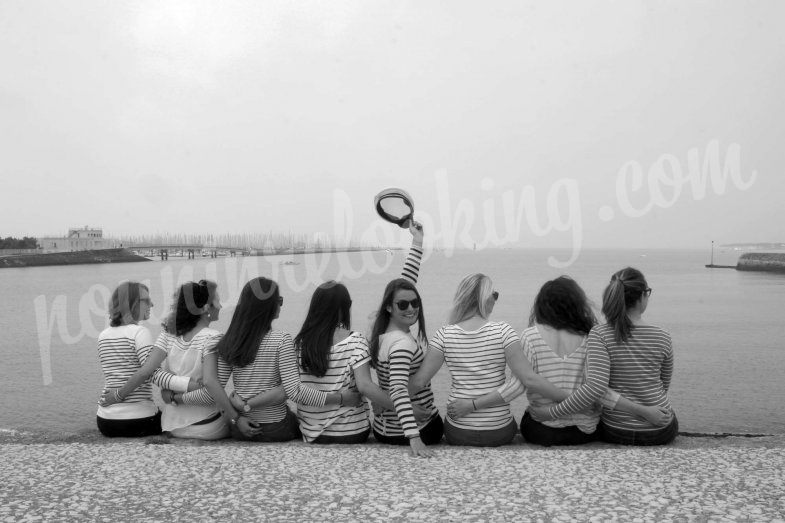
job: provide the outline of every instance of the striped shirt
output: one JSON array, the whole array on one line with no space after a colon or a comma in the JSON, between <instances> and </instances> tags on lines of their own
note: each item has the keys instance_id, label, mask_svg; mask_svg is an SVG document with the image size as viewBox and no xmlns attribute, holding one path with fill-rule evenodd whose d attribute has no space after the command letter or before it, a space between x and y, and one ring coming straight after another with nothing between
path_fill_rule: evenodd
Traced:
<instances>
[{"instance_id":1,"label":"striped shirt","mask_svg":"<svg viewBox=\"0 0 785 523\"><path fill-rule=\"evenodd\" d=\"M236 392L241 398L248 399L282 384L289 400L302 405L324 407L328 393L302 385L291 336L287 332L272 330L262 338L255 360L245 367L229 366L220 356L218 362L218 378L223 387L231 374ZM282 421L288 412L286 401L259 408L254 408L248 413L240 413L257 423L272 423Z\"/></svg>"},{"instance_id":2,"label":"striped shirt","mask_svg":"<svg viewBox=\"0 0 785 523\"><path fill-rule=\"evenodd\" d=\"M557 387L569 391L574 391L584 383L586 363L587 343L588 338L584 337L582 343L570 354L563 357L553 351L542 336L538 327L534 326L524 330L521 335L521 345L525 356L531 364L534 371ZM535 420L551 427L560 428L575 426L584 433L590 434L594 432L600 419L601 406L595 403L585 410L567 415L551 421ZM523 391L524 387L514 375L501 393L504 400L509 401ZM527 390L527 399L532 406L541 407L554 405L553 401L531 390ZM608 405L614 405L615 401L609 401Z\"/></svg>"},{"instance_id":3,"label":"striped shirt","mask_svg":"<svg viewBox=\"0 0 785 523\"><path fill-rule=\"evenodd\" d=\"M428 384L410 399L408 388L410 377L416 374L424 359L424 351L411 334L396 330L385 333L379 337L379 352L376 370L380 388L388 392L396 410L385 410L374 416L373 427L376 432L390 437L403 436L411 438L419 436L419 429L428 424L439 413L433 403L433 394ZM414 400L424 409L431 411L431 415L418 426L411 404Z\"/></svg>"},{"instance_id":4,"label":"striped shirt","mask_svg":"<svg viewBox=\"0 0 785 523\"><path fill-rule=\"evenodd\" d=\"M98 338L98 355L105 382L104 388L120 388L140 369L153 346L152 335L146 327L134 324L110 327L102 331ZM132 419L153 416L158 410L152 402L152 387L148 380L138 387L125 398L123 402L107 407L99 407L98 412L99 416L108 419Z\"/></svg>"},{"instance_id":5,"label":"striped shirt","mask_svg":"<svg viewBox=\"0 0 785 523\"><path fill-rule=\"evenodd\" d=\"M358 393L353 369L369 364L371 359L368 344L364 336L353 331L348 337L331 347L327 372L321 378L301 371L300 378L303 386L329 393L347 390ZM320 406L299 405L297 414L304 440L310 443L321 435L337 437L358 434L370 429L367 405L364 401L360 407L338 406Z\"/></svg>"},{"instance_id":6,"label":"striped shirt","mask_svg":"<svg viewBox=\"0 0 785 523\"><path fill-rule=\"evenodd\" d=\"M451 380L451 387L448 403L458 399L475 399L487 393L496 391L505 381L506 358L505 349L520 342L519 337L513 328L504 322L490 321L477 330L467 331L457 325L447 325L438 330L429 343L429 349L441 352L450 372ZM458 428L473 430L494 430L506 427L512 420L509 402L474 411L457 420L450 419L450 424Z\"/></svg>"},{"instance_id":7,"label":"striped shirt","mask_svg":"<svg viewBox=\"0 0 785 523\"><path fill-rule=\"evenodd\" d=\"M550 409L553 415L560 416L582 410L599 398L608 386L630 400L645 406L659 406L671 409L667 393L671 381L673 369L673 354L670 334L658 327L647 325L633 325L629 339L621 343L616 342L614 330L608 323L592 328L588 339L586 381L567 399ZM616 410L604 409L602 415L602 421L611 427L627 430L657 430L650 423L631 414Z\"/></svg>"}]
</instances>

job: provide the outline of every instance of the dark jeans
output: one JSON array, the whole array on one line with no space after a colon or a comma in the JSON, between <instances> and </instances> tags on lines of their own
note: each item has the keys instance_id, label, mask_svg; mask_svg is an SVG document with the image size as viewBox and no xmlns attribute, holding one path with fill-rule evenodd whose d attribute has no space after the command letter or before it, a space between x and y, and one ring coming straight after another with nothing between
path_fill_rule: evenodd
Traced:
<instances>
[{"instance_id":1,"label":"dark jeans","mask_svg":"<svg viewBox=\"0 0 785 523\"><path fill-rule=\"evenodd\" d=\"M242 434L236 426L231 426L231 432L232 438L243 441L266 442L282 442L289 441L301 438L302 436L296 415L287 409L287 413L284 419L278 422L270 423L263 423L259 424L261 432L254 436L249 438Z\"/></svg>"},{"instance_id":2,"label":"dark jeans","mask_svg":"<svg viewBox=\"0 0 785 523\"><path fill-rule=\"evenodd\" d=\"M432 445L440 442L444 433L444 427L443 422L440 416L436 415L429 423L420 430L420 437L424 444L428 445ZM409 439L404 436L386 436L374 430L374 436L379 443L405 446L409 446Z\"/></svg>"},{"instance_id":3,"label":"dark jeans","mask_svg":"<svg viewBox=\"0 0 785 523\"><path fill-rule=\"evenodd\" d=\"M337 436L321 435L314 440L313 443L318 444L356 444L365 443L369 436L370 432L370 427L361 433L342 436Z\"/></svg>"},{"instance_id":4,"label":"dark jeans","mask_svg":"<svg viewBox=\"0 0 785 523\"><path fill-rule=\"evenodd\" d=\"M521 434L526 442L546 446L580 445L597 440L597 432L589 434L584 433L576 426L570 426L562 428L556 428L545 425L533 419L527 410L524 415L520 426Z\"/></svg>"},{"instance_id":5,"label":"dark jeans","mask_svg":"<svg viewBox=\"0 0 785 523\"><path fill-rule=\"evenodd\" d=\"M674 413L672 422L667 426L661 429L640 431L618 429L610 427L601 422L598 428L598 438L603 442L626 445L645 446L665 445L670 443L677 437L679 427L677 418Z\"/></svg>"},{"instance_id":6,"label":"dark jeans","mask_svg":"<svg viewBox=\"0 0 785 523\"><path fill-rule=\"evenodd\" d=\"M513 418L508 425L499 429L487 430L476 430L459 428L452 425L449 418L446 418L444 425L444 432L445 438L448 444L462 446L493 447L509 444L515 437L517 430L517 424Z\"/></svg>"},{"instance_id":7,"label":"dark jeans","mask_svg":"<svg viewBox=\"0 0 785 523\"><path fill-rule=\"evenodd\" d=\"M151 417L138 419L124 419L118 420L96 417L97 427L102 434L107 437L141 437L161 434L161 412L159 411L156 415Z\"/></svg>"}]
</instances>

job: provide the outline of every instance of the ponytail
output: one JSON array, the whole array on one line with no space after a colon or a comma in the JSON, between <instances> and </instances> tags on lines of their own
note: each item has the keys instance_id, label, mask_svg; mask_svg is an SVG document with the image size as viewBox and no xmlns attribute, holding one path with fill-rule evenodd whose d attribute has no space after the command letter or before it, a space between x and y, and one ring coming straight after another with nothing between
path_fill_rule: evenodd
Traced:
<instances>
[{"instance_id":1,"label":"ponytail","mask_svg":"<svg viewBox=\"0 0 785 523\"><path fill-rule=\"evenodd\" d=\"M616 341L623 344L630 336L632 325L627 313L628 309L640 300L647 286L646 281L642 273L636 269L628 267L614 274L610 282L604 291L603 296L602 312L608 323L613 327Z\"/></svg>"}]
</instances>

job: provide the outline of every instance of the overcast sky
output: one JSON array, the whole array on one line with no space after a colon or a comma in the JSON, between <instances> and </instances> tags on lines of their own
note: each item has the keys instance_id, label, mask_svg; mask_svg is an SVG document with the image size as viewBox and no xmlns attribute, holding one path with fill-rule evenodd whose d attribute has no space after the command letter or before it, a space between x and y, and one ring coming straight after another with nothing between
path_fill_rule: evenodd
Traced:
<instances>
[{"instance_id":1,"label":"overcast sky","mask_svg":"<svg viewBox=\"0 0 785 523\"><path fill-rule=\"evenodd\" d=\"M783 154L785 147L785 3L773 0L753 2L354 2L54 1L10 1L0 2L0 172L2 176L0 236L62 235L69 226L101 226L108 235L166 232L207 233L287 231L334 234L335 214L345 215L347 198L351 205L351 233L358 238L374 223L373 195L385 186L399 186L411 192L434 237L458 239L465 225L470 241L540 247L574 246L577 236L583 247L707 247L709 243L785 241ZM672 164L688 176L690 149L702 163L715 142L721 171L731 144L738 144L740 172L720 187L707 180L702 199L689 181L674 193ZM627 162L639 162L644 178L636 191L630 167L620 186L639 216L632 217L619 200L617 177ZM648 169L663 155L672 155L662 182L649 186ZM650 209L646 205L658 188L663 194ZM504 224L520 215L515 234Z\"/></svg>"}]
</instances>

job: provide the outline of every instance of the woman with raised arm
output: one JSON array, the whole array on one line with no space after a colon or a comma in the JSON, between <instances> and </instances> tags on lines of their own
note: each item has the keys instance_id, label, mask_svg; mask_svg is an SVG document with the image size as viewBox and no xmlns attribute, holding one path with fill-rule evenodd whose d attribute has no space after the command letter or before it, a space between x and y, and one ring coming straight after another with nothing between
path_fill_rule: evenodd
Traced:
<instances>
[{"instance_id":1,"label":"woman with raised arm","mask_svg":"<svg viewBox=\"0 0 785 523\"><path fill-rule=\"evenodd\" d=\"M652 291L642 273L636 269L628 267L614 274L603 294L602 312L608 322L592 328L587 340L586 373L585 383L576 389L565 401L537 412L547 418L557 418L574 414L589 407L604 394L607 386L623 396L614 409L603 408L597 437L605 442L632 445L661 445L671 443L678 433L678 422L673 412L667 395L673 371L673 353L670 335L662 329L644 322L642 316L646 309Z\"/></svg>"},{"instance_id":2,"label":"woman with raised arm","mask_svg":"<svg viewBox=\"0 0 785 523\"><path fill-rule=\"evenodd\" d=\"M328 392L353 391L371 399L375 405L390 409L394 408L392 401L371 379L369 346L363 334L351 331L351 309L352 301L347 288L341 283L330 281L320 285L314 292L305 321L294 341L300 369L300 378L303 384L314 389ZM348 444L366 442L370 432L367 403L363 401L359 406L320 406L299 405L297 414L305 442L327 444L331 443Z\"/></svg>"},{"instance_id":3,"label":"woman with raised arm","mask_svg":"<svg viewBox=\"0 0 785 523\"><path fill-rule=\"evenodd\" d=\"M98 354L105 382L97 413L97 427L103 435L109 437L140 437L161 434L161 414L152 400L152 387L146 381L149 375L133 380L140 372L153 346L152 335L146 327L139 325L141 321L147 320L154 303L150 300L148 287L138 282L122 281L112 293L109 313L110 326L100 333L98 340Z\"/></svg>"},{"instance_id":4,"label":"woman with raised arm","mask_svg":"<svg viewBox=\"0 0 785 523\"><path fill-rule=\"evenodd\" d=\"M577 389L584 381L587 335L596 322L591 306L584 292L576 282L567 276L562 276L544 284L538 293L529 318L529 326L521 335L522 353L540 378L546 380L565 394ZM521 423L521 433L527 442L546 446L557 445L576 445L593 441L596 437L596 428L600 418L600 405L593 405L583 411L551 421L546 410L560 398L551 396L530 385L526 390L530 406ZM660 411L633 404L609 389L602 401L607 407L626 408L641 415L648 415L660 420L662 415ZM513 378L498 391L478 399L476 403L482 404L512 400L524 391L524 387L517 378ZM457 409L455 404L450 410Z\"/></svg>"},{"instance_id":5,"label":"woman with raised arm","mask_svg":"<svg viewBox=\"0 0 785 523\"><path fill-rule=\"evenodd\" d=\"M370 343L371 361L376 371L381 389L388 393L393 403L394 409L386 408L374 415L373 430L376 441L396 445L408 445L413 456L433 457L433 451L425 447L439 442L443 435L443 423L433 402L433 394L428 383L415 394L410 396L409 387L410 377L416 373L424 359L423 347L427 342L424 315L421 298L415 286L422 254L422 225L412 221L410 227L414 240L401 277L392 281L387 285L373 325ZM421 419L416 418L413 404L417 404L425 412ZM411 329L416 323L419 327L417 337L413 336Z\"/></svg>"},{"instance_id":6,"label":"woman with raised arm","mask_svg":"<svg viewBox=\"0 0 785 523\"><path fill-rule=\"evenodd\" d=\"M261 277L250 280L242 289L239 301L226 334L212 351L204 355L204 385L215 400L235 439L265 442L289 441L301 437L297 417L289 410L286 399L299 404L320 407L327 405L356 406L362 402L361 396L347 389L325 392L302 385L291 336L287 332L272 330L272 322L279 316L283 301L278 285L268 278ZM232 397L227 396L224 387L231 374L235 389Z\"/></svg>"},{"instance_id":7,"label":"woman with raised arm","mask_svg":"<svg viewBox=\"0 0 785 523\"><path fill-rule=\"evenodd\" d=\"M445 421L445 438L449 444L493 447L510 443L517 433L517 426L508 402L501 401L493 405L477 405L477 400L487 393L497 390L505 384L506 353L519 351L519 337L512 327L504 322L490 321L490 316L499 297L490 278L483 274L478 273L465 276L457 288L447 325L441 328L431 339L428 353L422 366L412 380L411 389L417 390L432 379L443 363L447 363L451 378L451 388L448 403L463 399L473 409L460 416L448 416ZM535 374L530 369L523 375L530 387L557 398L565 397L566 393Z\"/></svg>"}]
</instances>

